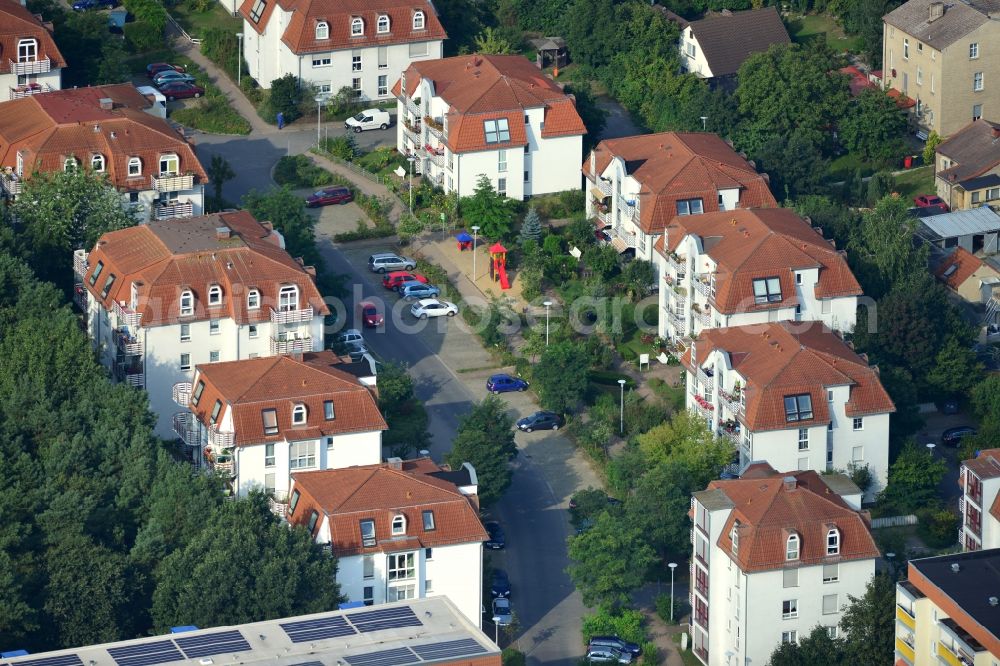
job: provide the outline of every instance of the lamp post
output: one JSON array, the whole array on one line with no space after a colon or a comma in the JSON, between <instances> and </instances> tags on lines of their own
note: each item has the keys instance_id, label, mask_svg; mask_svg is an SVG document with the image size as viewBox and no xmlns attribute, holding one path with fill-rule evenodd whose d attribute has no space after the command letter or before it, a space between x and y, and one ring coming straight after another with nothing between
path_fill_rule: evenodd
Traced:
<instances>
[{"instance_id":1,"label":"lamp post","mask_svg":"<svg viewBox=\"0 0 1000 666\"><path fill-rule=\"evenodd\" d=\"M475 283L477 279L477 270L476 266L477 258L477 243L478 231L480 230L480 226L472 226L471 228L473 232L474 243L473 248L473 282Z\"/></svg>"},{"instance_id":2,"label":"lamp post","mask_svg":"<svg viewBox=\"0 0 1000 666\"><path fill-rule=\"evenodd\" d=\"M409 172L408 182L409 200L409 214L411 218L413 215L413 200L412 181L413 165L416 159L413 155L407 157Z\"/></svg>"},{"instance_id":3,"label":"lamp post","mask_svg":"<svg viewBox=\"0 0 1000 666\"><path fill-rule=\"evenodd\" d=\"M890 569L890 573L895 579L895 570L894 561L895 553L891 552L886 552L885 556Z\"/></svg>"},{"instance_id":4,"label":"lamp post","mask_svg":"<svg viewBox=\"0 0 1000 666\"><path fill-rule=\"evenodd\" d=\"M675 570L678 565L672 562L667 565L670 569L671 577L671 586L670 595L671 599L670 612L670 621L673 625L674 617L674 574Z\"/></svg>"},{"instance_id":5,"label":"lamp post","mask_svg":"<svg viewBox=\"0 0 1000 666\"><path fill-rule=\"evenodd\" d=\"M542 302L546 309L546 348L549 344L549 319L550 309L552 302L548 300Z\"/></svg>"},{"instance_id":6,"label":"lamp post","mask_svg":"<svg viewBox=\"0 0 1000 666\"><path fill-rule=\"evenodd\" d=\"M317 147L321 146L321 114L324 97L318 94L314 99L317 104Z\"/></svg>"},{"instance_id":7,"label":"lamp post","mask_svg":"<svg viewBox=\"0 0 1000 666\"><path fill-rule=\"evenodd\" d=\"M621 390L620 409L620 435L623 435L624 429L624 391L626 383L626 379L619 379L618 382L620 386Z\"/></svg>"},{"instance_id":8,"label":"lamp post","mask_svg":"<svg viewBox=\"0 0 1000 666\"><path fill-rule=\"evenodd\" d=\"M703 124L703 131L707 131L707 121L708 117L706 116L701 116L700 118Z\"/></svg>"},{"instance_id":9,"label":"lamp post","mask_svg":"<svg viewBox=\"0 0 1000 666\"><path fill-rule=\"evenodd\" d=\"M236 35L238 39L238 87L241 87L241 80L242 58L242 44L244 33L238 32Z\"/></svg>"},{"instance_id":10,"label":"lamp post","mask_svg":"<svg viewBox=\"0 0 1000 666\"><path fill-rule=\"evenodd\" d=\"M930 442L926 444L926 446L930 455L933 457L936 444L932 442Z\"/></svg>"}]
</instances>

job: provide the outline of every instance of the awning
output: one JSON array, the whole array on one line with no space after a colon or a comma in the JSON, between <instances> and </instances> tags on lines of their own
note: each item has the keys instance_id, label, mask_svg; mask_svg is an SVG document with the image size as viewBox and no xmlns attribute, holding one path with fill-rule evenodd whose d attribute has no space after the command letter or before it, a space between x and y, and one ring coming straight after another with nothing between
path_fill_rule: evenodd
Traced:
<instances>
[{"instance_id":1,"label":"awning","mask_svg":"<svg viewBox=\"0 0 1000 666\"><path fill-rule=\"evenodd\" d=\"M600 188L595 186L591 188L590 192L594 198L600 201L610 196L603 193L603 192Z\"/></svg>"},{"instance_id":2,"label":"awning","mask_svg":"<svg viewBox=\"0 0 1000 666\"><path fill-rule=\"evenodd\" d=\"M622 239L616 235L612 235L611 240L612 246L620 253L627 251L629 248L628 244Z\"/></svg>"},{"instance_id":3,"label":"awning","mask_svg":"<svg viewBox=\"0 0 1000 666\"><path fill-rule=\"evenodd\" d=\"M603 220L598 217L593 217L592 221L594 225L597 230L602 230L609 229L613 226L611 224Z\"/></svg>"}]
</instances>

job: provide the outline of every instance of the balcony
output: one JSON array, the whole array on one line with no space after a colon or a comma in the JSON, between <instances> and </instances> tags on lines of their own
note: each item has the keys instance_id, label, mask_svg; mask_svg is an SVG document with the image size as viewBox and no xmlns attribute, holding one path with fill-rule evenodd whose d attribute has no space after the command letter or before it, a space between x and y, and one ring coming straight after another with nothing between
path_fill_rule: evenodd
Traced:
<instances>
[{"instance_id":1,"label":"balcony","mask_svg":"<svg viewBox=\"0 0 1000 666\"><path fill-rule=\"evenodd\" d=\"M30 83L28 84L22 85L10 88L9 97L10 100L15 100L34 95L53 91L48 84Z\"/></svg>"},{"instance_id":2,"label":"balcony","mask_svg":"<svg viewBox=\"0 0 1000 666\"><path fill-rule=\"evenodd\" d=\"M73 296L73 302L79 309L85 313L89 310L89 294L86 288L82 282L74 283Z\"/></svg>"},{"instance_id":3,"label":"balcony","mask_svg":"<svg viewBox=\"0 0 1000 666\"><path fill-rule=\"evenodd\" d=\"M728 392L719 388L720 400L722 403L735 418L744 416L745 412L745 405L741 402L742 394L740 390L736 390Z\"/></svg>"},{"instance_id":4,"label":"balcony","mask_svg":"<svg viewBox=\"0 0 1000 666\"><path fill-rule=\"evenodd\" d=\"M606 226L611 225L609 209L605 206L598 204L594 208L595 214L598 220L599 220Z\"/></svg>"},{"instance_id":5,"label":"balcony","mask_svg":"<svg viewBox=\"0 0 1000 666\"><path fill-rule=\"evenodd\" d=\"M125 371L122 377L121 381L130 386L141 389L145 387L144 382L144 373L136 371Z\"/></svg>"},{"instance_id":6,"label":"balcony","mask_svg":"<svg viewBox=\"0 0 1000 666\"><path fill-rule=\"evenodd\" d=\"M51 60L47 57L43 59L18 62L9 59L9 67L12 75L25 75L46 73L51 70Z\"/></svg>"},{"instance_id":7,"label":"balcony","mask_svg":"<svg viewBox=\"0 0 1000 666\"><path fill-rule=\"evenodd\" d=\"M193 216L193 203L189 201L175 201L166 204L158 203L153 206L153 213L156 220L162 220L174 218L185 218Z\"/></svg>"},{"instance_id":8,"label":"balcony","mask_svg":"<svg viewBox=\"0 0 1000 666\"><path fill-rule=\"evenodd\" d=\"M270 350L272 355L284 354L301 353L308 352L313 350L311 337L306 337L281 340L272 337L270 341Z\"/></svg>"},{"instance_id":9,"label":"balcony","mask_svg":"<svg viewBox=\"0 0 1000 666\"><path fill-rule=\"evenodd\" d=\"M214 450L222 451L227 448L232 448L234 441L234 432L220 432L217 425L210 425L207 430L208 436L208 446Z\"/></svg>"},{"instance_id":10,"label":"balcony","mask_svg":"<svg viewBox=\"0 0 1000 666\"><path fill-rule=\"evenodd\" d=\"M201 443L199 435L199 424L196 419L194 414L190 412L178 412L173 415L173 429L175 433L187 446L200 447Z\"/></svg>"},{"instance_id":11,"label":"balcony","mask_svg":"<svg viewBox=\"0 0 1000 666\"><path fill-rule=\"evenodd\" d=\"M942 643L938 641L936 651L937 655L942 663L951 666L972 666L973 662L971 661L963 661L956 652L953 651ZM901 641L897 640L897 647Z\"/></svg>"},{"instance_id":12,"label":"balcony","mask_svg":"<svg viewBox=\"0 0 1000 666\"><path fill-rule=\"evenodd\" d=\"M985 652L985 648L961 626L951 618L943 618L937 623L941 630L941 638L950 637L953 647L948 647L940 640L938 644L938 654L946 662L950 664L960 664L964 666L973 666L977 654Z\"/></svg>"},{"instance_id":13,"label":"balcony","mask_svg":"<svg viewBox=\"0 0 1000 666\"><path fill-rule=\"evenodd\" d=\"M177 405L185 407L189 406L192 388L192 384L189 382L178 382L173 385L172 390L172 399Z\"/></svg>"},{"instance_id":14,"label":"balcony","mask_svg":"<svg viewBox=\"0 0 1000 666\"><path fill-rule=\"evenodd\" d=\"M78 281L82 281L87 272L89 265L87 259L88 255L87 250L79 249L74 251L73 256L73 263L74 273Z\"/></svg>"},{"instance_id":15,"label":"balcony","mask_svg":"<svg viewBox=\"0 0 1000 666\"><path fill-rule=\"evenodd\" d=\"M693 649L696 656L705 664L709 663L709 653L704 647L696 646Z\"/></svg>"},{"instance_id":16,"label":"balcony","mask_svg":"<svg viewBox=\"0 0 1000 666\"><path fill-rule=\"evenodd\" d=\"M186 175L162 174L159 176L151 176L151 188L158 192L175 192L193 189L194 185L194 175Z\"/></svg>"},{"instance_id":17,"label":"balcony","mask_svg":"<svg viewBox=\"0 0 1000 666\"><path fill-rule=\"evenodd\" d=\"M112 310L117 319L118 327L127 327L131 331L137 331L141 321L141 314L137 313L129 307L117 301L113 301Z\"/></svg>"},{"instance_id":18,"label":"balcony","mask_svg":"<svg viewBox=\"0 0 1000 666\"><path fill-rule=\"evenodd\" d=\"M436 185L443 188L444 184L444 174L441 170L435 174L429 176L430 181Z\"/></svg>"},{"instance_id":19,"label":"balcony","mask_svg":"<svg viewBox=\"0 0 1000 666\"><path fill-rule=\"evenodd\" d=\"M439 118L433 118L430 116L424 116L423 120L423 124L428 130L429 134L441 140L444 140L445 136L443 125L443 120Z\"/></svg>"},{"instance_id":20,"label":"balcony","mask_svg":"<svg viewBox=\"0 0 1000 666\"><path fill-rule=\"evenodd\" d=\"M741 447L743 443L742 434L740 424L736 423L735 425L726 426L721 424L717 432L718 435L727 439L733 443L737 447Z\"/></svg>"},{"instance_id":21,"label":"balcony","mask_svg":"<svg viewBox=\"0 0 1000 666\"><path fill-rule=\"evenodd\" d=\"M13 173L5 173L0 179L0 185L7 196L11 197L19 195L22 190L23 179L19 176Z\"/></svg>"},{"instance_id":22,"label":"balcony","mask_svg":"<svg viewBox=\"0 0 1000 666\"><path fill-rule=\"evenodd\" d=\"M711 418L714 413L714 405L710 402L701 396L693 393L692 397L692 401L695 411L705 418Z\"/></svg>"},{"instance_id":23,"label":"balcony","mask_svg":"<svg viewBox=\"0 0 1000 666\"><path fill-rule=\"evenodd\" d=\"M420 121L412 123L405 120L402 122L403 134L409 139L413 145L422 145L423 127Z\"/></svg>"},{"instance_id":24,"label":"balcony","mask_svg":"<svg viewBox=\"0 0 1000 666\"><path fill-rule=\"evenodd\" d=\"M915 661L915 648L902 638L897 636L895 640L895 648L898 653L912 665Z\"/></svg>"},{"instance_id":25,"label":"balcony","mask_svg":"<svg viewBox=\"0 0 1000 666\"><path fill-rule=\"evenodd\" d=\"M425 146L427 158L436 166L443 169L445 163L444 148L434 148L429 145Z\"/></svg>"},{"instance_id":26,"label":"balcony","mask_svg":"<svg viewBox=\"0 0 1000 666\"><path fill-rule=\"evenodd\" d=\"M700 367L697 370L697 376L698 380L704 387L707 392L712 392L714 385L714 375L706 372Z\"/></svg>"},{"instance_id":27,"label":"balcony","mask_svg":"<svg viewBox=\"0 0 1000 666\"><path fill-rule=\"evenodd\" d=\"M136 336L132 335L127 331L120 329L115 329L112 336L118 350L126 356L140 356L143 352L143 344Z\"/></svg>"},{"instance_id":28,"label":"balcony","mask_svg":"<svg viewBox=\"0 0 1000 666\"><path fill-rule=\"evenodd\" d=\"M712 324L712 317L710 311L706 311L702 312L695 312L694 315L695 321L699 323L704 328L711 328Z\"/></svg>"},{"instance_id":29,"label":"balcony","mask_svg":"<svg viewBox=\"0 0 1000 666\"><path fill-rule=\"evenodd\" d=\"M915 617L900 605L896 605L896 619L910 630L915 630Z\"/></svg>"},{"instance_id":30,"label":"balcony","mask_svg":"<svg viewBox=\"0 0 1000 666\"><path fill-rule=\"evenodd\" d=\"M272 514L282 519L286 517L288 506L287 499L283 497L280 501L273 497L269 497L268 500L269 507Z\"/></svg>"},{"instance_id":31,"label":"balcony","mask_svg":"<svg viewBox=\"0 0 1000 666\"><path fill-rule=\"evenodd\" d=\"M667 314L668 321L670 325L674 330L675 334L681 334L684 332L686 324L685 318L681 315L668 311Z\"/></svg>"},{"instance_id":32,"label":"balcony","mask_svg":"<svg viewBox=\"0 0 1000 666\"><path fill-rule=\"evenodd\" d=\"M666 258L667 263L675 272L679 278L685 275L687 269L685 260L672 253L669 253Z\"/></svg>"},{"instance_id":33,"label":"balcony","mask_svg":"<svg viewBox=\"0 0 1000 666\"><path fill-rule=\"evenodd\" d=\"M636 248L636 234L624 231L621 227L614 227L612 241L614 244L614 238L618 237L625 248Z\"/></svg>"},{"instance_id":34,"label":"balcony","mask_svg":"<svg viewBox=\"0 0 1000 666\"><path fill-rule=\"evenodd\" d=\"M701 281L702 280L698 279L692 281L695 289L699 294L708 298L713 296L710 283Z\"/></svg>"},{"instance_id":35,"label":"balcony","mask_svg":"<svg viewBox=\"0 0 1000 666\"><path fill-rule=\"evenodd\" d=\"M276 310L271 307L270 314L270 320L272 324L286 324L308 322L312 320L314 316L314 312L312 307L297 309L283 309Z\"/></svg>"}]
</instances>

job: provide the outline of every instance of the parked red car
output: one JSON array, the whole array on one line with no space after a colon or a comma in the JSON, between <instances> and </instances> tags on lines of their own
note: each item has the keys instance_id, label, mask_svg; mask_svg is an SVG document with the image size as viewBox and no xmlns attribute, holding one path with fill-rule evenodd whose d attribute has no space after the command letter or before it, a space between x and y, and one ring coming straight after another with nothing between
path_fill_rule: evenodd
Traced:
<instances>
[{"instance_id":1,"label":"parked red car","mask_svg":"<svg viewBox=\"0 0 1000 666\"><path fill-rule=\"evenodd\" d=\"M384 324L384 317L373 303L369 301L363 301L358 306L364 328L376 328Z\"/></svg>"},{"instance_id":2,"label":"parked red car","mask_svg":"<svg viewBox=\"0 0 1000 666\"><path fill-rule=\"evenodd\" d=\"M168 101L185 98L197 98L202 96L205 92L204 88L190 83L182 82L170 82L159 87L160 92L166 96Z\"/></svg>"},{"instance_id":3,"label":"parked red car","mask_svg":"<svg viewBox=\"0 0 1000 666\"><path fill-rule=\"evenodd\" d=\"M311 208L316 207L335 204L345 204L353 201L353 194L349 188L342 186L330 187L318 191L306 198L306 206Z\"/></svg>"},{"instance_id":4,"label":"parked red car","mask_svg":"<svg viewBox=\"0 0 1000 666\"><path fill-rule=\"evenodd\" d=\"M160 62L162 63L154 63L147 65L146 71L149 78L153 78L158 74L164 71L171 70L176 71L181 73L185 72L185 67L178 65L174 65Z\"/></svg>"},{"instance_id":5,"label":"parked red car","mask_svg":"<svg viewBox=\"0 0 1000 666\"><path fill-rule=\"evenodd\" d=\"M408 280L414 280L426 284L428 283L428 279L424 276L416 273L412 273L404 271L396 271L385 275L382 282L384 287L387 289L395 290L399 285Z\"/></svg>"},{"instance_id":6,"label":"parked red car","mask_svg":"<svg viewBox=\"0 0 1000 666\"><path fill-rule=\"evenodd\" d=\"M939 197L935 195L925 194L914 198L914 202L917 207L935 207L940 208L943 212L947 212L950 210L948 205Z\"/></svg>"}]
</instances>

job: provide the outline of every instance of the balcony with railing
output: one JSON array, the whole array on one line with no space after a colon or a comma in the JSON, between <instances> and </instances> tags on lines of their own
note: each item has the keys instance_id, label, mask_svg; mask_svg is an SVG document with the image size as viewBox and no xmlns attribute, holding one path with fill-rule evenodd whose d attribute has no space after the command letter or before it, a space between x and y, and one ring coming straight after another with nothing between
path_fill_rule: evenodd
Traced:
<instances>
[{"instance_id":1,"label":"balcony with railing","mask_svg":"<svg viewBox=\"0 0 1000 666\"><path fill-rule=\"evenodd\" d=\"M714 385L714 370L707 372L703 369L699 367L697 370L697 378L707 392L712 392Z\"/></svg>"},{"instance_id":2,"label":"balcony with railing","mask_svg":"<svg viewBox=\"0 0 1000 666\"><path fill-rule=\"evenodd\" d=\"M270 320L272 324L285 324L307 322L311 321L314 316L314 311L312 307L307 308L281 309L276 310L272 308L270 310Z\"/></svg>"},{"instance_id":3,"label":"balcony with railing","mask_svg":"<svg viewBox=\"0 0 1000 666\"><path fill-rule=\"evenodd\" d=\"M117 327L128 327L130 332L137 331L141 322L141 314L132 309L128 306L117 301L113 301L112 310L117 320Z\"/></svg>"},{"instance_id":4,"label":"balcony with railing","mask_svg":"<svg viewBox=\"0 0 1000 666\"><path fill-rule=\"evenodd\" d=\"M720 436L730 441L737 447L741 447L743 443L741 424L735 421L720 423L717 433Z\"/></svg>"},{"instance_id":5,"label":"balcony with railing","mask_svg":"<svg viewBox=\"0 0 1000 666\"><path fill-rule=\"evenodd\" d=\"M14 100L38 94L51 92L52 88L46 84L41 84L33 82L10 88L9 95L9 100Z\"/></svg>"},{"instance_id":6,"label":"balcony with railing","mask_svg":"<svg viewBox=\"0 0 1000 666\"><path fill-rule=\"evenodd\" d=\"M915 647L912 643L913 639L897 636L895 639L895 647L897 654L904 658L911 666L915 661Z\"/></svg>"},{"instance_id":7,"label":"balcony with railing","mask_svg":"<svg viewBox=\"0 0 1000 666\"><path fill-rule=\"evenodd\" d=\"M896 607L896 620L906 627L911 631L915 630L915 616L903 607L897 604Z\"/></svg>"},{"instance_id":8,"label":"balcony with railing","mask_svg":"<svg viewBox=\"0 0 1000 666\"><path fill-rule=\"evenodd\" d=\"M685 275L687 270L685 258L680 257L673 253L668 253L666 257L666 262L676 273L680 277Z\"/></svg>"},{"instance_id":9,"label":"balcony with railing","mask_svg":"<svg viewBox=\"0 0 1000 666\"><path fill-rule=\"evenodd\" d=\"M692 281L695 289L699 294L708 298L712 297L711 283L700 278L699 278Z\"/></svg>"},{"instance_id":10,"label":"balcony with railing","mask_svg":"<svg viewBox=\"0 0 1000 666\"><path fill-rule=\"evenodd\" d=\"M423 125L419 119L414 122L404 119L402 125L404 135L415 145L422 145Z\"/></svg>"},{"instance_id":11,"label":"balcony with railing","mask_svg":"<svg viewBox=\"0 0 1000 666\"><path fill-rule=\"evenodd\" d=\"M679 334L684 332L686 323L685 318L681 315L668 310L666 313L669 322L675 333Z\"/></svg>"},{"instance_id":12,"label":"balcony with railing","mask_svg":"<svg viewBox=\"0 0 1000 666\"><path fill-rule=\"evenodd\" d=\"M626 248L636 248L636 233L627 232L621 227L614 227L612 237L613 243L616 236Z\"/></svg>"},{"instance_id":13,"label":"balcony with railing","mask_svg":"<svg viewBox=\"0 0 1000 666\"><path fill-rule=\"evenodd\" d=\"M192 388L192 383L188 382L178 382L173 385L172 390L172 399L177 405L187 407L190 403L190 399Z\"/></svg>"},{"instance_id":14,"label":"balcony with railing","mask_svg":"<svg viewBox=\"0 0 1000 666\"><path fill-rule=\"evenodd\" d=\"M207 429L207 439L209 447L217 451L222 451L233 446L234 440L234 432L220 432L217 425L210 425Z\"/></svg>"},{"instance_id":15,"label":"balcony with railing","mask_svg":"<svg viewBox=\"0 0 1000 666\"><path fill-rule=\"evenodd\" d=\"M429 176L429 180L437 186L442 188L444 184L444 171L439 171Z\"/></svg>"},{"instance_id":16,"label":"balcony with railing","mask_svg":"<svg viewBox=\"0 0 1000 666\"><path fill-rule=\"evenodd\" d=\"M73 293L73 302L82 312L87 312L89 308L89 294L85 286L81 281L74 284Z\"/></svg>"},{"instance_id":17,"label":"balcony with railing","mask_svg":"<svg viewBox=\"0 0 1000 666\"><path fill-rule=\"evenodd\" d=\"M286 517L288 506L287 497L285 493L277 494L277 493L273 496L269 496L268 499L269 508L272 514L282 519Z\"/></svg>"},{"instance_id":18,"label":"balcony with railing","mask_svg":"<svg viewBox=\"0 0 1000 666\"><path fill-rule=\"evenodd\" d=\"M943 618L938 622L942 635L939 644L963 666L973 666L976 659L976 654L985 652L985 648L981 644L953 619L949 618ZM950 637L952 645L947 647L944 642L945 637ZM945 661L951 663L946 656Z\"/></svg>"},{"instance_id":19,"label":"balcony with railing","mask_svg":"<svg viewBox=\"0 0 1000 666\"><path fill-rule=\"evenodd\" d=\"M280 339L272 337L270 340L270 349L272 355L283 354L302 353L312 351L312 339L309 335L305 337Z\"/></svg>"},{"instance_id":20,"label":"balcony with railing","mask_svg":"<svg viewBox=\"0 0 1000 666\"><path fill-rule=\"evenodd\" d=\"M185 218L193 216L193 202L189 201L174 201L167 203L158 203L153 206L153 211L155 219L160 220L175 218Z\"/></svg>"},{"instance_id":21,"label":"balcony with railing","mask_svg":"<svg viewBox=\"0 0 1000 666\"><path fill-rule=\"evenodd\" d=\"M11 197L19 195L22 192L23 178L12 172L8 172L3 174L0 178L0 185L6 195Z\"/></svg>"},{"instance_id":22,"label":"balcony with railing","mask_svg":"<svg viewBox=\"0 0 1000 666\"><path fill-rule=\"evenodd\" d=\"M731 391L726 391L720 388L719 394L722 405L725 406L734 418L743 416L745 412L745 406L742 400L742 393L741 389L734 389Z\"/></svg>"},{"instance_id":23,"label":"balcony with railing","mask_svg":"<svg viewBox=\"0 0 1000 666\"><path fill-rule=\"evenodd\" d=\"M77 281L82 282L84 277L86 274L89 267L88 260L87 261L88 253L85 249L76 249L73 254L73 268Z\"/></svg>"},{"instance_id":24,"label":"balcony with railing","mask_svg":"<svg viewBox=\"0 0 1000 666\"><path fill-rule=\"evenodd\" d=\"M714 405L709 401L700 395L698 394L692 394L692 402L697 413L706 418L711 418L714 413Z\"/></svg>"},{"instance_id":25,"label":"balcony with railing","mask_svg":"<svg viewBox=\"0 0 1000 666\"><path fill-rule=\"evenodd\" d=\"M704 328L710 328L712 325L712 319L711 312L707 307L701 311L696 311L694 314L695 321L699 323Z\"/></svg>"},{"instance_id":26,"label":"balcony with railing","mask_svg":"<svg viewBox=\"0 0 1000 666\"><path fill-rule=\"evenodd\" d=\"M194 176L190 174L185 175L167 174L162 174L158 176L150 176L151 188L158 192L175 192L193 189L194 185Z\"/></svg>"},{"instance_id":27,"label":"balcony with railing","mask_svg":"<svg viewBox=\"0 0 1000 666\"><path fill-rule=\"evenodd\" d=\"M427 144L425 147L427 158L436 166L440 168L444 168L445 161L444 148L436 148Z\"/></svg>"},{"instance_id":28,"label":"balcony with railing","mask_svg":"<svg viewBox=\"0 0 1000 666\"><path fill-rule=\"evenodd\" d=\"M423 124L428 130L429 134L441 140L445 139L443 120L440 118L435 118L428 115L423 117Z\"/></svg>"},{"instance_id":29,"label":"balcony with railing","mask_svg":"<svg viewBox=\"0 0 1000 666\"><path fill-rule=\"evenodd\" d=\"M124 383L135 388L145 388L144 371L141 362L137 363L133 360L137 357L133 357L129 361L115 363L115 369L114 373L115 377L119 382Z\"/></svg>"},{"instance_id":30,"label":"balcony with railing","mask_svg":"<svg viewBox=\"0 0 1000 666\"><path fill-rule=\"evenodd\" d=\"M178 412L173 415L173 429L175 433L187 446L196 447L200 447L201 441L199 434L199 424L192 412Z\"/></svg>"},{"instance_id":31,"label":"balcony with railing","mask_svg":"<svg viewBox=\"0 0 1000 666\"><path fill-rule=\"evenodd\" d=\"M143 345L141 340L127 330L121 329L114 329L112 335L115 344L118 350L125 356L140 356L143 352Z\"/></svg>"},{"instance_id":32,"label":"balcony with railing","mask_svg":"<svg viewBox=\"0 0 1000 666\"><path fill-rule=\"evenodd\" d=\"M11 75L26 75L46 73L51 71L51 60L47 57L42 59L28 60L17 62L9 58L9 67Z\"/></svg>"}]
</instances>

